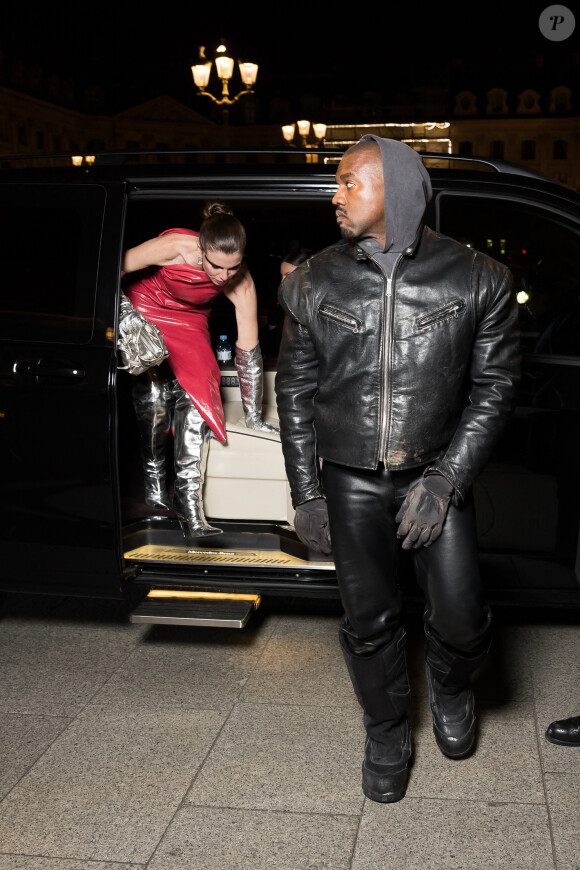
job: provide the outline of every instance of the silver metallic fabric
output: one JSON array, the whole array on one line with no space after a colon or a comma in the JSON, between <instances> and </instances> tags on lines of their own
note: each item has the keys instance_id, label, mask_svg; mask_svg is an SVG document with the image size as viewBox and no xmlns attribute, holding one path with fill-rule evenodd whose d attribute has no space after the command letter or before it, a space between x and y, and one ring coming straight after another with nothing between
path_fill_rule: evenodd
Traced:
<instances>
[{"instance_id":1,"label":"silver metallic fabric","mask_svg":"<svg viewBox=\"0 0 580 870\"><path fill-rule=\"evenodd\" d=\"M269 432L278 433L278 429L262 419L263 367L263 359L259 343L250 351L243 350L236 345L235 362L238 375L246 425L250 429Z\"/></svg>"},{"instance_id":2,"label":"silver metallic fabric","mask_svg":"<svg viewBox=\"0 0 580 870\"><path fill-rule=\"evenodd\" d=\"M171 412L173 401L170 387L171 382L164 378L157 368L153 368L134 380L132 385L133 401L139 431L145 490L145 502L148 506L169 509L170 505L166 482L166 457L165 453L171 424Z\"/></svg>"},{"instance_id":3,"label":"silver metallic fabric","mask_svg":"<svg viewBox=\"0 0 580 870\"><path fill-rule=\"evenodd\" d=\"M151 323L137 311L127 297L121 292L120 307L118 347L123 363L119 368L126 370L131 374L138 375L153 366L158 365L170 355L164 342L162 333L157 326Z\"/></svg>"},{"instance_id":4,"label":"silver metallic fabric","mask_svg":"<svg viewBox=\"0 0 580 870\"><path fill-rule=\"evenodd\" d=\"M223 531L207 523L203 509L202 494L211 430L194 405L186 391L175 380L173 389L176 400L174 414L174 445L176 480L174 490L174 509L177 513L186 542L190 546L195 545L195 538L219 534Z\"/></svg>"},{"instance_id":5,"label":"silver metallic fabric","mask_svg":"<svg viewBox=\"0 0 580 870\"><path fill-rule=\"evenodd\" d=\"M139 429L145 486L145 503L153 507L170 508L166 482L166 463L165 452L171 428L174 435L174 459L176 478L174 487L173 508L177 514L187 545L194 546L196 538L219 534L223 531L208 524L203 511L202 494L209 438L213 434L167 365L160 368L152 368L139 376L133 385L133 401Z\"/></svg>"}]
</instances>

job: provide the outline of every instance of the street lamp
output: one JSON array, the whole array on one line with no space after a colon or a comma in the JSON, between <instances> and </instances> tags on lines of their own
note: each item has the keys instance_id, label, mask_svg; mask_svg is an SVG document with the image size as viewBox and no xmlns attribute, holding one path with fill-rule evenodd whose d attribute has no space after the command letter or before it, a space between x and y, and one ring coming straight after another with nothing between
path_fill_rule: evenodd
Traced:
<instances>
[{"instance_id":1,"label":"street lamp","mask_svg":"<svg viewBox=\"0 0 580 870\"><path fill-rule=\"evenodd\" d=\"M296 128L298 128L298 133L302 141L302 147L307 149L319 147L326 134L326 125L321 123L316 123L312 124L307 120L300 120L295 123L282 126L282 134L286 142L292 144L294 139ZM307 155L307 162L317 162L317 155ZM311 127L316 141L312 145L309 141L309 138Z\"/></svg>"},{"instance_id":2,"label":"street lamp","mask_svg":"<svg viewBox=\"0 0 580 870\"><path fill-rule=\"evenodd\" d=\"M71 161L74 166L82 166L83 162L89 166L92 166L95 162L95 155L75 155L71 157Z\"/></svg>"},{"instance_id":3,"label":"street lamp","mask_svg":"<svg viewBox=\"0 0 580 870\"><path fill-rule=\"evenodd\" d=\"M218 105L223 106L223 116L224 124L228 124L229 116L229 106L233 105L243 95L253 93L253 86L257 80L258 64L247 62L239 62L239 69L244 89L234 97L230 97L228 84L233 74L234 60L226 55L227 48L222 44L217 49L215 62L217 74L222 82L222 91L221 98L216 97L205 89L208 85L213 61L207 61L205 57L205 47L200 46L200 62L191 67L193 78L199 94L207 96Z\"/></svg>"}]
</instances>

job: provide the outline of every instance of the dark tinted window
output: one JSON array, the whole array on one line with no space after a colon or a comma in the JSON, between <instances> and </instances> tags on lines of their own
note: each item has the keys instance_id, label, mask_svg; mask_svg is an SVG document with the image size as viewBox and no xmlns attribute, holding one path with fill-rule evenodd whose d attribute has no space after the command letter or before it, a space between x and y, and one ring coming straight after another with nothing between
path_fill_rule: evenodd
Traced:
<instances>
[{"instance_id":1,"label":"dark tinted window","mask_svg":"<svg viewBox=\"0 0 580 870\"><path fill-rule=\"evenodd\" d=\"M0 336L5 339L69 342L73 343L88 341L92 333L97 271L105 197L105 189L95 186L27 185L8 185L0 187L0 237L2 241L2 267L0 273Z\"/></svg>"},{"instance_id":2,"label":"dark tinted window","mask_svg":"<svg viewBox=\"0 0 580 870\"><path fill-rule=\"evenodd\" d=\"M530 352L580 356L580 226L569 219L527 203L497 198L441 194L438 201L439 227L442 232L508 265L514 277L515 290L518 296L523 349Z\"/></svg>"}]
</instances>

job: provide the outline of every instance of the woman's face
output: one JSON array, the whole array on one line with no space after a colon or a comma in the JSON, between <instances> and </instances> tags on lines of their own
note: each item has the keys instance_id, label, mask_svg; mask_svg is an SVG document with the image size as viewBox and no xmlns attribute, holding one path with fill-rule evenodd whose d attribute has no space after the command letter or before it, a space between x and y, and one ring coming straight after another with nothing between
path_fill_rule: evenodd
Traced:
<instances>
[{"instance_id":1,"label":"woman's face","mask_svg":"<svg viewBox=\"0 0 580 870\"><path fill-rule=\"evenodd\" d=\"M285 277L296 269L296 266L286 261L282 261L280 267L281 279L285 278Z\"/></svg>"},{"instance_id":2,"label":"woman's face","mask_svg":"<svg viewBox=\"0 0 580 870\"><path fill-rule=\"evenodd\" d=\"M243 252L239 251L232 254L226 254L215 249L209 247L205 250L202 250L202 265L204 270L214 285L222 286L239 271L243 263Z\"/></svg>"}]
</instances>

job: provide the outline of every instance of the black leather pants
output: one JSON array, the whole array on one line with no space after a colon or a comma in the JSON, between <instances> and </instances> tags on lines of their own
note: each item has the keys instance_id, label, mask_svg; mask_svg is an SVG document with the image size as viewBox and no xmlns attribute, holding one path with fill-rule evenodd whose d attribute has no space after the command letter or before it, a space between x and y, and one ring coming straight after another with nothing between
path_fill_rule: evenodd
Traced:
<instances>
[{"instance_id":1,"label":"black leather pants","mask_svg":"<svg viewBox=\"0 0 580 870\"><path fill-rule=\"evenodd\" d=\"M334 557L345 616L342 627L354 652L368 655L391 640L400 624L401 602L396 576L398 548L396 515L409 488L422 474L423 468L391 473L382 466L376 471L362 471L324 461L322 472L328 507ZM484 603L478 564L473 504L469 497L461 508L450 506L441 536L430 547L411 551L418 583L426 597L425 630L448 647L468 655L477 652L488 643L492 613Z\"/></svg>"}]
</instances>

